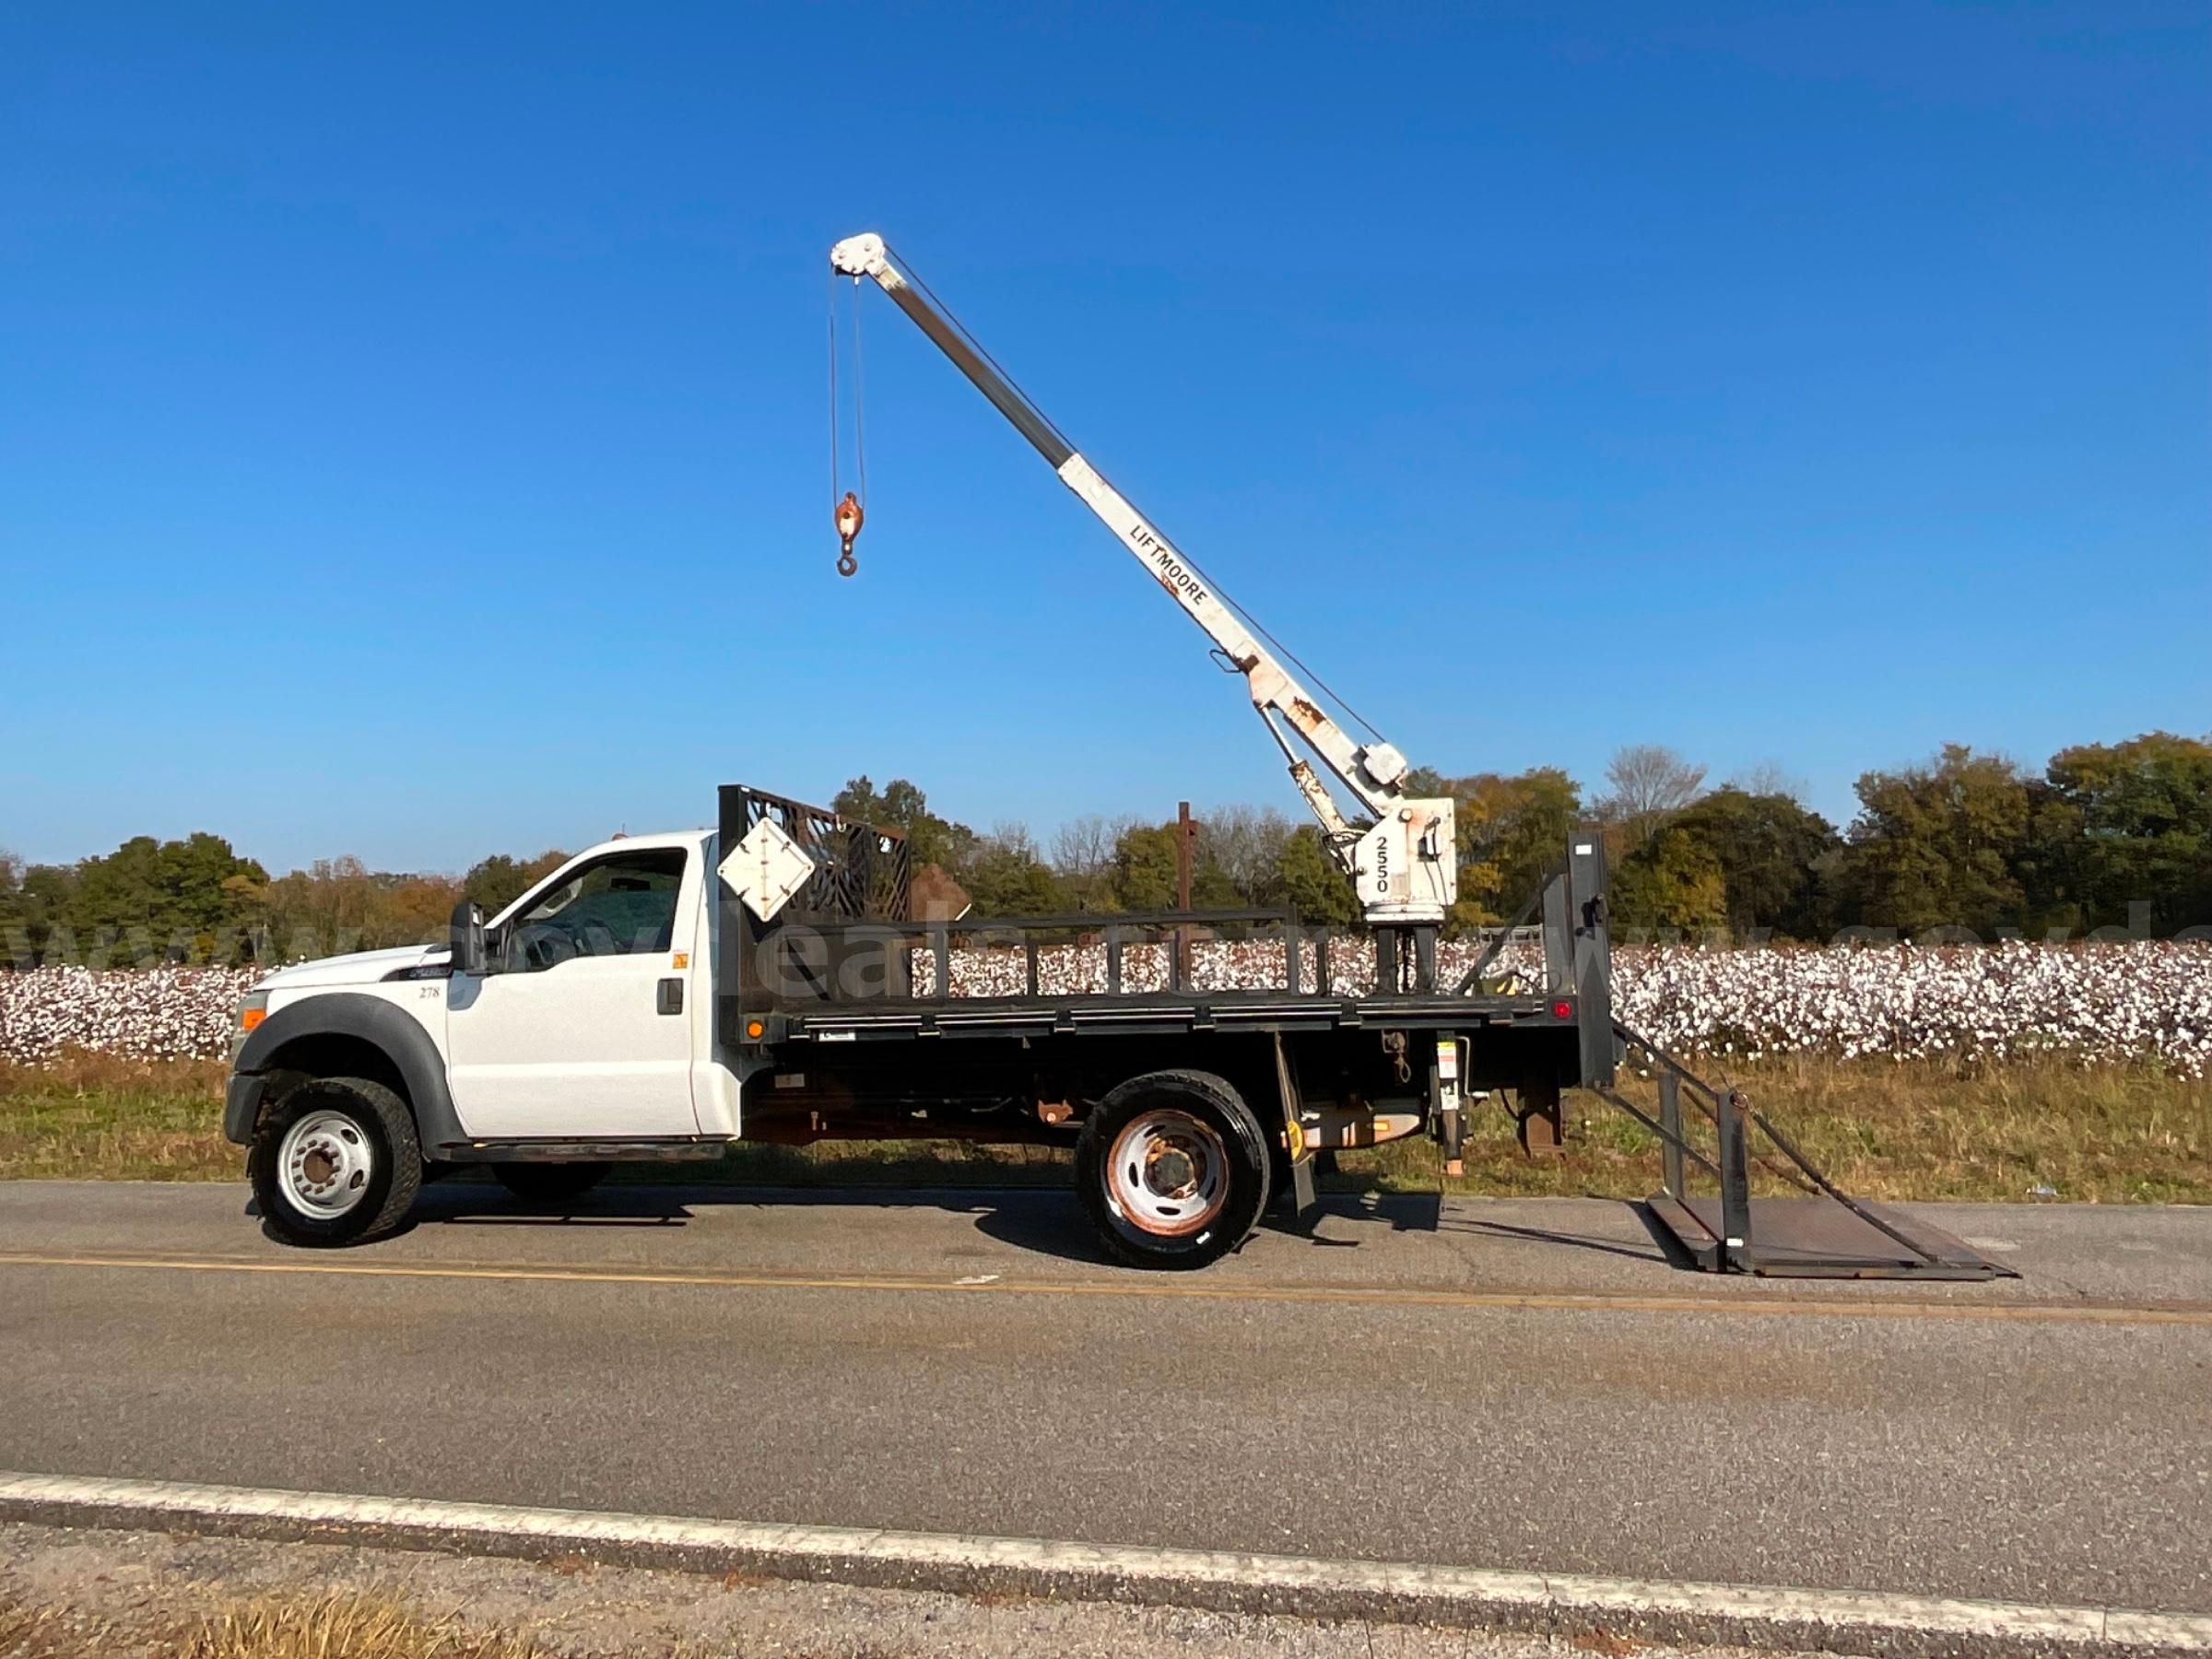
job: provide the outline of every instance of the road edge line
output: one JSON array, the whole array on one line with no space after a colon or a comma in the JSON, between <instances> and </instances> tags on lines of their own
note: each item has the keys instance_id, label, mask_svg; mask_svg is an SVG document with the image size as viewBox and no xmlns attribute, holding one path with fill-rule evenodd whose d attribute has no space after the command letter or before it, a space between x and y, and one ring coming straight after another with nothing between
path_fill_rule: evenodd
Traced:
<instances>
[{"instance_id":1,"label":"road edge line","mask_svg":"<svg viewBox=\"0 0 2212 1659\"><path fill-rule=\"evenodd\" d=\"M613 1565L724 1572L964 1594L1009 1593L1232 1612L1574 1634L1595 1630L1671 1642L1732 1644L1871 1655L2082 1653L2152 1655L2212 1653L2212 1618L2120 1609L2041 1606L1877 1593L1670 1582L974 1535L711 1520L100 1477L53 1477L0 1472L0 1520L68 1527L180 1532L532 1559L575 1557Z\"/></svg>"}]
</instances>

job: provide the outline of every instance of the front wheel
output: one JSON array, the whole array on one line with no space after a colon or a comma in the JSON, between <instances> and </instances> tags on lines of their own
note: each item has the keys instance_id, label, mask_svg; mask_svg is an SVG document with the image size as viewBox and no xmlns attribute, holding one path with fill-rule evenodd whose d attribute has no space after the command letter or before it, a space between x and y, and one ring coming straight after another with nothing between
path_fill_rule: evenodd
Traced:
<instances>
[{"instance_id":1,"label":"front wheel","mask_svg":"<svg viewBox=\"0 0 2212 1659\"><path fill-rule=\"evenodd\" d=\"M1126 1264L1148 1268L1190 1269L1205 1266L1244 1243L1267 1204L1271 1164L1265 1135L1250 1108L1224 1079L1207 1073L1164 1071L1134 1078L1111 1090L1084 1122L1077 1147L1076 1170L1078 1195L1111 1253Z\"/></svg>"},{"instance_id":2,"label":"front wheel","mask_svg":"<svg viewBox=\"0 0 2212 1659\"><path fill-rule=\"evenodd\" d=\"M388 1087L367 1078L313 1078L291 1089L274 1105L257 1130L248 1159L250 1179L264 1221L280 1240L299 1246L334 1246L352 1243L394 1230L411 1208L423 1179L423 1164L413 1118L405 1101Z\"/></svg>"}]
</instances>

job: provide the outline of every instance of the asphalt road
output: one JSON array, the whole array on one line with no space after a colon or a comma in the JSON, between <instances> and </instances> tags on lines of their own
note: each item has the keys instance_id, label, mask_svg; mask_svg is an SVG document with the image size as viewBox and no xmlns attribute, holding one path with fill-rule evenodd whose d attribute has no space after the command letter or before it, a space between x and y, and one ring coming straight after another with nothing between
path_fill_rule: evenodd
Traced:
<instances>
[{"instance_id":1,"label":"asphalt road","mask_svg":"<svg viewBox=\"0 0 2212 1659\"><path fill-rule=\"evenodd\" d=\"M1921 1213L2022 1267L2022 1280L1976 1286L1721 1282L1671 1267L1630 1206L1587 1200L1341 1202L1312 1240L1265 1233L1239 1257L1197 1276L1132 1275L1094 1260L1072 1202L1055 1194L942 1194L878 1198L616 1187L564 1216L524 1209L491 1188L432 1187L412 1231L365 1250L302 1253L265 1241L237 1186L0 1183L0 1468L530 1504L2212 1612L2212 1210L1927 1206Z\"/></svg>"}]
</instances>

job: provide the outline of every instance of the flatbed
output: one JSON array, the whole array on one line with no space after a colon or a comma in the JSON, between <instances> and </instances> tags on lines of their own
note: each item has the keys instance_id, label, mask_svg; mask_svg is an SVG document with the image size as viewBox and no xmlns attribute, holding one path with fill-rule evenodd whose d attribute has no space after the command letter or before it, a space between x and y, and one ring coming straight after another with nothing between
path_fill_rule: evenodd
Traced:
<instances>
[{"instance_id":1,"label":"flatbed","mask_svg":"<svg viewBox=\"0 0 2212 1659\"><path fill-rule=\"evenodd\" d=\"M1200 1267L1241 1246L1273 1200L1312 1211L1317 1153L1428 1135L1455 1171L1471 1107L1510 1094L1531 1149L1559 1145L1562 1090L1592 1088L1659 1133L1678 1174L1680 1085L1691 1085L1720 1132L1717 1264L1749 1263L1746 1124L1791 1151L1767 1122L1666 1059L1666 1098L1657 1120L1611 1089L1630 1033L1613 1019L1603 840L1576 832L1519 922L1539 917L1540 963L1503 966L1496 947L1450 985L1439 974L1439 941L1458 903L1456 801L1333 695L1359 738L1323 705L1325 688L1099 472L872 233L833 247L832 271L878 285L1009 422L1206 636L1278 747L1364 923L1357 936L1312 928L1292 910L994 918L919 914L904 835L742 784L721 788L715 828L606 842L571 859L494 918L459 906L445 950L371 954L280 970L245 999L224 1121L247 1159L265 1224L295 1243L348 1243L400 1226L423 1178L458 1163L487 1163L525 1197L573 1198L619 1159L717 1157L733 1142L944 1136L1071 1147L1077 1190L1109 1252L1140 1267ZM1225 935L1280 962L1281 972L1209 977L1194 966L1196 941ZM847 577L865 509L851 492L833 508ZM1842 1200L1854 1218L1890 1242L1919 1249L1886 1218Z\"/></svg>"}]
</instances>

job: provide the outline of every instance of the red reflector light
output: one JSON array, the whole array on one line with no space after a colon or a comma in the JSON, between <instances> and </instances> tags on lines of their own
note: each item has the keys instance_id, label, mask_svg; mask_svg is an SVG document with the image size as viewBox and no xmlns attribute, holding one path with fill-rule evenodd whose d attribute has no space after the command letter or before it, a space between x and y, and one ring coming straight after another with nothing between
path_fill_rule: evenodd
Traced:
<instances>
[{"instance_id":1,"label":"red reflector light","mask_svg":"<svg viewBox=\"0 0 2212 1659\"><path fill-rule=\"evenodd\" d=\"M1555 1002L1552 1006L1552 1013L1556 1018L1564 1019L1572 1018L1574 1009L1571 1002L1563 999Z\"/></svg>"}]
</instances>

